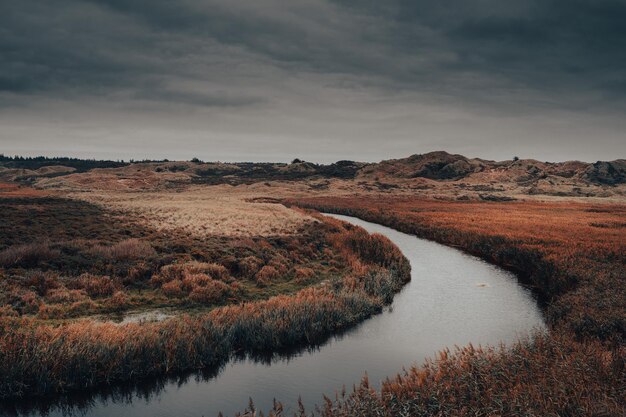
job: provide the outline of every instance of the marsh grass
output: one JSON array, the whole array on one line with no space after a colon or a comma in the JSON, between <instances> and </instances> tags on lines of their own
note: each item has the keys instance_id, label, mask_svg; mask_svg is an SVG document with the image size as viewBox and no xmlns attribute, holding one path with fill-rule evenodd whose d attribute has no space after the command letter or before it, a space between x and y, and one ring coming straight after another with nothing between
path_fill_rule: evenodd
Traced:
<instances>
[{"instance_id":1,"label":"marsh grass","mask_svg":"<svg viewBox=\"0 0 626 417\"><path fill-rule=\"evenodd\" d=\"M170 257L162 253L171 247L152 241L149 247L137 240L122 239L115 243L93 245L79 242L73 256L82 251L129 264L122 272L147 262L154 262L152 278L126 284L128 275L99 264L89 265L90 271L75 277L65 277L59 272L49 269L26 281L20 276L24 271L12 270L0 282L5 305L18 306L0 315L0 398L46 395L218 365L228 359L230 355L272 351L320 342L334 332L350 326L379 311L410 277L408 262L391 242L335 220L326 221L321 217L313 230L305 230L304 236L255 239L220 240L221 248L227 242L227 256L218 256L223 263L194 260L189 256ZM131 285L140 287L146 293L211 307L194 315L185 314L157 323L129 323L121 326L92 320L64 321L58 319L69 316L84 316L100 311L118 311L138 302ZM298 276L314 283L316 278L325 277L324 284L302 288L302 282L296 282L296 265L302 268ZM241 300L247 286L252 284L261 300L252 302ZM291 293L266 298L278 288ZM199 250L194 241L183 246ZM169 239L169 245L187 242ZM319 272L313 269L313 264L325 268Z\"/></svg>"},{"instance_id":2,"label":"marsh grass","mask_svg":"<svg viewBox=\"0 0 626 417\"><path fill-rule=\"evenodd\" d=\"M566 335L555 333L551 335L539 334L528 340L523 340L510 347L477 348L471 345L451 351L446 350L420 367L412 367L403 373L385 381L380 390L373 390L366 377L352 392L339 394L332 400L327 398L318 414L324 417L381 416L389 417L428 416L463 416L474 415L497 416L613 416L624 415L624 351L608 351L598 341L581 343Z\"/></svg>"},{"instance_id":3,"label":"marsh grass","mask_svg":"<svg viewBox=\"0 0 626 417\"><path fill-rule=\"evenodd\" d=\"M0 230L0 253L4 268L0 270L0 305L7 305L6 314L35 315L43 319L72 319L83 316L117 314L125 310L166 308L189 311L246 301L260 300L283 293L294 293L308 285L312 285L344 272L348 267L345 259L331 250L331 244L327 239L329 226L322 222L312 221L304 224L297 234L266 237L257 236L241 237L237 236L191 235L183 230L164 232L148 228L133 214L113 211L82 201L48 197L44 198L0 198L0 215L5 221ZM305 268L314 272L305 279L297 275L296 268ZM205 274L215 282L196 277L195 283L184 274ZM79 300L76 293L69 297L71 291L79 291L84 297ZM50 240L40 242L40 235L46 235ZM187 271L179 276L173 275L183 270ZM57 291L49 298L48 291ZM41 277L36 283L33 276ZM280 216L274 221L280 224Z\"/></svg>"},{"instance_id":4,"label":"marsh grass","mask_svg":"<svg viewBox=\"0 0 626 417\"><path fill-rule=\"evenodd\" d=\"M626 213L626 206L615 204L548 203L533 202L491 203L436 201L413 198L332 198L328 197L289 201L298 206L357 217L459 248L516 272L522 281L531 286L542 296L545 315L550 326L549 333L536 335L509 348L476 348L470 345L453 351L445 350L435 359L384 382L380 390L374 390L366 379L349 393L343 392L331 399L327 398L316 414L325 417L379 416L389 417L410 416L591 416L602 417L626 415L626 287L623 282L626 247L620 220ZM271 411L276 416L284 414Z\"/></svg>"}]
</instances>

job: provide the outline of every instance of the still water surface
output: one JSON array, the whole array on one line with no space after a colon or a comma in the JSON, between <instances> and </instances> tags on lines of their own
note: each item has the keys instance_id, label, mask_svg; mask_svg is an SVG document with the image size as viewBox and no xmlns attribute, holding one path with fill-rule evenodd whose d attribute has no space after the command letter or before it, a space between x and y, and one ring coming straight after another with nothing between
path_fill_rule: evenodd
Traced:
<instances>
[{"instance_id":1,"label":"still water surface","mask_svg":"<svg viewBox=\"0 0 626 417\"><path fill-rule=\"evenodd\" d=\"M273 398L280 399L288 409L294 410L299 395L309 411L322 400L322 393L334 397L334 391L358 383L366 371L372 385L379 386L380 381L424 360L447 346L510 343L536 329L544 329L542 316L532 292L520 285L511 273L454 249L388 228L352 217L332 215L337 218L359 225L369 231L383 234L392 240L409 260L412 268L412 279L384 312L369 319L341 335L333 337L320 347L286 355L278 355L269 360L233 359L215 376L202 378L196 375L181 381L162 381L149 388L128 390L120 395L82 397L80 405L71 404L61 408L55 404L46 414L40 410L32 411L31 415L78 415L106 417L216 416L220 410L228 417L245 407L251 396L259 410L270 410Z\"/></svg>"}]
</instances>

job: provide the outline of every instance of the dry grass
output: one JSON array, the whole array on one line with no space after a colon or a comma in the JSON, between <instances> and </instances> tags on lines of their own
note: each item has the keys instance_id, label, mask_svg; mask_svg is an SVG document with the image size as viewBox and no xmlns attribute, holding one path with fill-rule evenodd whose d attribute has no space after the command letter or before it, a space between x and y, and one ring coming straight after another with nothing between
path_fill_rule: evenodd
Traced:
<instances>
[{"instance_id":1,"label":"dry grass","mask_svg":"<svg viewBox=\"0 0 626 417\"><path fill-rule=\"evenodd\" d=\"M534 286L546 299L545 313L551 329L548 335L539 335L510 349L475 349L469 346L453 354L445 352L435 361L410 369L407 373L385 383L379 392L370 388L366 381L349 395L327 401L320 414L325 417L370 416L463 416L467 415L504 416L617 416L626 413L626 287L624 283L626 240L623 231L626 206L618 204L551 203L529 202L489 203L436 201L413 198L318 198L294 201L298 205L355 216L460 248L518 272L522 280Z\"/></svg>"},{"instance_id":2,"label":"dry grass","mask_svg":"<svg viewBox=\"0 0 626 417\"><path fill-rule=\"evenodd\" d=\"M385 417L447 416L451 417L474 416L505 416L520 417L543 416L611 417L623 415L626 405L624 401L624 352L607 352L599 342L580 343L565 335L541 336L520 342L509 349L495 348L475 348L471 345L453 352L448 350L441 352L438 358L420 367L412 367L403 374L385 381L379 393L370 387L366 377L349 395L338 396L335 401L328 399L318 414L324 417L380 416Z\"/></svg>"},{"instance_id":3,"label":"dry grass","mask_svg":"<svg viewBox=\"0 0 626 417\"><path fill-rule=\"evenodd\" d=\"M36 189L30 187L22 186L14 183L10 183L0 182L0 198L23 198L28 197L32 198L37 197L44 197L50 195L50 192L45 191Z\"/></svg>"},{"instance_id":4,"label":"dry grass","mask_svg":"<svg viewBox=\"0 0 626 417\"><path fill-rule=\"evenodd\" d=\"M148 227L163 231L180 230L193 235L250 236L269 236L295 233L305 224L314 221L311 217L276 204L249 202L247 192L240 195L229 186L216 186L214 187L197 187L177 192L157 192L127 193L113 192L102 194L81 194L76 196L99 204L105 207L118 209L130 213L139 218Z\"/></svg>"},{"instance_id":5,"label":"dry grass","mask_svg":"<svg viewBox=\"0 0 626 417\"><path fill-rule=\"evenodd\" d=\"M293 293L304 287L343 273L347 266L341 256L329 250L331 244L328 240L329 226L301 213L294 214L307 219L296 232L271 236L224 236L199 233L191 234L180 228L165 231L152 229L133 213L116 211L82 201L56 198L17 198L0 200L0 215L5 221L0 231L0 261L5 270L0 270L0 305L9 305L17 315L36 315L41 318L72 319L86 315L117 315L126 310L164 308L175 311L204 309L229 303L263 299L282 293ZM218 283L193 285L185 277L191 274L202 274ZM296 267L315 271L306 279L297 276ZM87 299L77 299L73 291L81 291ZM42 234L56 240L39 242ZM32 283L32 276L43 276L37 283ZM55 296L48 298L48 291L56 291ZM263 267L265 272L255 277Z\"/></svg>"},{"instance_id":6,"label":"dry grass","mask_svg":"<svg viewBox=\"0 0 626 417\"><path fill-rule=\"evenodd\" d=\"M225 360L234 352L261 352L319 342L335 331L354 324L380 310L410 277L408 262L391 243L352 227L346 229L340 222L332 221L332 243L360 267L345 278L338 276L325 285L303 289L292 295L281 295L262 301L221 307L192 317L184 315L159 323L128 324L123 326L98 323L91 320L52 325L31 318L17 317L10 311L4 311L0 319L0 398L46 394L90 387L95 385L215 365ZM189 291L189 297L200 303L213 303L232 290L229 274L219 265L195 262L184 265L171 265L163 268L154 283L162 285L179 282L179 291ZM76 284L88 294L99 296L109 293L114 294L107 301L114 307L128 303L126 296L115 289L115 283L106 277L82 276ZM58 314L58 307L45 305L41 308L41 302L34 293L27 293L25 302L32 302L42 318L50 318ZM72 300L74 294L58 289L44 291L55 300ZM71 304L76 309L92 309L93 300L88 299ZM373 251L381 255L373 259L364 258L369 244L376 245ZM264 266L260 271L272 269L278 271L273 267Z\"/></svg>"},{"instance_id":7,"label":"dry grass","mask_svg":"<svg viewBox=\"0 0 626 417\"><path fill-rule=\"evenodd\" d=\"M626 287L623 282L626 260L626 241L622 225L626 214L626 206L618 204L594 204L554 202L549 203L535 202L484 203L472 202L447 202L416 199L319 198L300 201L303 205L357 216L464 249L517 272L549 300L548 319L554 325L565 325L581 337L593 336L608 339L626 340Z\"/></svg>"},{"instance_id":8,"label":"dry grass","mask_svg":"<svg viewBox=\"0 0 626 417\"><path fill-rule=\"evenodd\" d=\"M52 259L60 254L58 250L52 249L51 250L49 242L34 242L32 243L12 246L4 250L0 251L0 267L27 266L35 264L39 262Z\"/></svg>"},{"instance_id":9,"label":"dry grass","mask_svg":"<svg viewBox=\"0 0 626 417\"><path fill-rule=\"evenodd\" d=\"M157 255L154 248L147 242L134 238L126 239L110 246L95 245L88 250L95 254L111 260L117 261L147 258Z\"/></svg>"}]
</instances>

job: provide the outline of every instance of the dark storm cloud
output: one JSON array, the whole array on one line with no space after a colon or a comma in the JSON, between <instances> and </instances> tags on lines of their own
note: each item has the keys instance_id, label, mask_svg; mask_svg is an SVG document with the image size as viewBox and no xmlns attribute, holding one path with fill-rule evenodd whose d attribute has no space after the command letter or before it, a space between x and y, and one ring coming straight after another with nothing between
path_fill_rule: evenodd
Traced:
<instances>
[{"instance_id":1,"label":"dark storm cloud","mask_svg":"<svg viewBox=\"0 0 626 417\"><path fill-rule=\"evenodd\" d=\"M390 49L398 55L419 55L429 50L438 49L449 52L453 58L436 63L433 69L439 73L434 82L459 74L470 74L483 78L495 77L515 85L565 93L612 92L614 87L622 85L626 75L626 3L622 0L546 0L509 2L481 0L459 2L445 1L408 1L384 2L385 6L376 11L395 24L388 24ZM340 2L367 11L371 2ZM412 82L419 84L422 75L417 73Z\"/></svg>"},{"instance_id":2,"label":"dark storm cloud","mask_svg":"<svg viewBox=\"0 0 626 417\"><path fill-rule=\"evenodd\" d=\"M277 65L379 78L392 88L396 82L402 88L445 88L455 90L471 89L473 84L462 80L468 76L482 87L493 76L496 82L572 93L622 90L626 60L626 1L541 0L511 3L479 0L461 2L439 1L389 1L380 6L377 2L341 1L331 4L321 0L288 2L268 1L248 2L226 1L105 0L48 2L27 0L22 2L6 2L0 13L2 66L0 90L16 92L67 89L89 94L102 88L123 87L150 88L174 71L186 72L186 68L172 68L168 61L191 53L204 42L238 46L272 61ZM172 93L166 93L163 99L172 99Z\"/></svg>"},{"instance_id":3,"label":"dark storm cloud","mask_svg":"<svg viewBox=\"0 0 626 417\"><path fill-rule=\"evenodd\" d=\"M463 45L472 52L466 55L462 65L480 70L500 72L514 78L518 75L528 85L549 88L551 83L556 87L562 87L575 90L588 88L592 90L611 91L614 85L624 81L626 62L626 1L594 1L586 2L574 0L570 1L539 1L523 16L483 17L461 23L450 32L450 36L456 45Z\"/></svg>"},{"instance_id":4,"label":"dark storm cloud","mask_svg":"<svg viewBox=\"0 0 626 417\"><path fill-rule=\"evenodd\" d=\"M239 128L258 119L247 135L260 129L273 136L277 124L293 125L285 136L310 135L297 122L304 119L327 125L329 136L358 132L366 141L369 133L356 127L361 120L372 122L372 115L393 114L381 120L377 128L395 129L398 136L408 137L421 129L410 116L397 116L399 123L389 124L401 111L434 114L436 120L455 120L460 127L468 117L461 114L468 109L480 111L485 117L519 115L551 109L558 111L624 111L626 91L626 0L524 0L506 3L500 0L391 0L380 2L368 0L177 0L26 0L0 3L0 110L32 108L32 113L46 107L95 105L99 119L120 110L130 119L143 112L156 111L190 114L199 110L198 119L188 122L199 130L205 128L198 121L222 108L228 114L211 124L229 132L229 126ZM333 131L329 127L349 120L350 124ZM334 120L325 111L335 104ZM421 133L437 136L437 129ZM26 121L30 112L19 113Z\"/></svg>"},{"instance_id":5,"label":"dark storm cloud","mask_svg":"<svg viewBox=\"0 0 626 417\"><path fill-rule=\"evenodd\" d=\"M117 20L96 8L73 1L42 2L28 1L22 2L4 2L0 8L0 55L2 59L0 75L5 82L3 86L6 90L15 91L16 87L27 91L81 89L86 93L100 88L125 84L138 71L147 69L145 65L138 65L140 60L127 54L131 48L138 53L148 44L141 39L141 34L122 30L128 24L122 20Z\"/></svg>"}]
</instances>

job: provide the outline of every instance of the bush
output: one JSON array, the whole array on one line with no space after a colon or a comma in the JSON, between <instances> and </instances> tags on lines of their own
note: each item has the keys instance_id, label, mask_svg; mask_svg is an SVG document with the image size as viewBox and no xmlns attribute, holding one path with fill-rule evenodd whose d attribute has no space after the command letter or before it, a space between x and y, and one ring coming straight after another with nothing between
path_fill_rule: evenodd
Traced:
<instances>
[{"instance_id":1,"label":"bush","mask_svg":"<svg viewBox=\"0 0 626 417\"><path fill-rule=\"evenodd\" d=\"M241 274L244 278L248 278L250 279L254 277L261 268L263 266L264 262L260 259L254 256L249 256L244 258L239 261L239 269Z\"/></svg>"},{"instance_id":2,"label":"bush","mask_svg":"<svg viewBox=\"0 0 626 417\"><path fill-rule=\"evenodd\" d=\"M107 306L111 309L115 311L124 310L130 305L130 301L128 297L125 292L121 291L116 291L111 298L107 300Z\"/></svg>"},{"instance_id":3,"label":"bush","mask_svg":"<svg viewBox=\"0 0 626 417\"><path fill-rule=\"evenodd\" d=\"M25 267L29 266L33 266L40 262L52 259L60 255L59 250L51 249L49 243L43 242L45 243L34 243L12 246L0 252L0 267L10 267L21 266Z\"/></svg>"},{"instance_id":4,"label":"bush","mask_svg":"<svg viewBox=\"0 0 626 417\"><path fill-rule=\"evenodd\" d=\"M97 309L97 305L93 300L89 299L85 299L83 300L77 301L73 303L69 306L68 313L69 317L74 317L91 314Z\"/></svg>"},{"instance_id":5,"label":"bush","mask_svg":"<svg viewBox=\"0 0 626 417\"><path fill-rule=\"evenodd\" d=\"M274 280L280 276L279 272L272 266L266 265L260 269L255 276L255 280L258 286L266 286L270 284Z\"/></svg>"},{"instance_id":6,"label":"bush","mask_svg":"<svg viewBox=\"0 0 626 417\"><path fill-rule=\"evenodd\" d=\"M84 300L88 297L85 291L81 289L77 289L69 290L64 287L60 287L48 291L46 297L46 301L52 303L67 303L79 301Z\"/></svg>"},{"instance_id":7,"label":"bush","mask_svg":"<svg viewBox=\"0 0 626 417\"><path fill-rule=\"evenodd\" d=\"M226 284L220 281L214 280L210 280L208 283L202 286L195 286L190 293L189 296L192 301L204 304L215 304L224 301L225 296L230 292L230 287Z\"/></svg>"},{"instance_id":8,"label":"bush","mask_svg":"<svg viewBox=\"0 0 626 417\"><path fill-rule=\"evenodd\" d=\"M180 297L186 294L182 287L182 281L177 279L164 283L161 287L163 291L167 296L174 297Z\"/></svg>"},{"instance_id":9,"label":"bush","mask_svg":"<svg viewBox=\"0 0 626 417\"><path fill-rule=\"evenodd\" d=\"M267 265L273 267L277 270L280 275L286 275L289 271L291 267L291 263L288 259L283 256L279 254L270 260Z\"/></svg>"},{"instance_id":10,"label":"bush","mask_svg":"<svg viewBox=\"0 0 626 417\"><path fill-rule=\"evenodd\" d=\"M3 305L5 306L0 306L0 319L3 317L18 317L18 313L12 306L8 305Z\"/></svg>"},{"instance_id":11,"label":"bush","mask_svg":"<svg viewBox=\"0 0 626 417\"><path fill-rule=\"evenodd\" d=\"M59 282L58 275L53 273L47 272L36 271L27 278L26 285L37 292L37 294L41 296L45 296L48 292L50 290L56 289L60 286Z\"/></svg>"},{"instance_id":12,"label":"bush","mask_svg":"<svg viewBox=\"0 0 626 417\"><path fill-rule=\"evenodd\" d=\"M186 275L182 282L182 288L186 291L190 291L197 287L203 287L209 285L213 281L212 278L205 274L199 273L194 274L190 274Z\"/></svg>"},{"instance_id":13,"label":"bush","mask_svg":"<svg viewBox=\"0 0 626 417\"><path fill-rule=\"evenodd\" d=\"M222 265L215 263L209 263L204 266L204 272L212 278L218 280L227 282L232 281L232 277L230 275L229 271Z\"/></svg>"},{"instance_id":14,"label":"bush","mask_svg":"<svg viewBox=\"0 0 626 417\"><path fill-rule=\"evenodd\" d=\"M37 313L42 302L35 292L31 291L26 291L19 296L20 307L22 314L32 314Z\"/></svg>"},{"instance_id":15,"label":"bush","mask_svg":"<svg viewBox=\"0 0 626 417\"><path fill-rule=\"evenodd\" d=\"M167 282L174 280L183 280L191 275L203 274L215 279L226 281L231 281L232 279L227 269L222 265L214 263L208 263L193 261L193 262L170 264L162 267L159 272L152 277L150 281L154 286L160 286Z\"/></svg>"},{"instance_id":16,"label":"bush","mask_svg":"<svg viewBox=\"0 0 626 417\"><path fill-rule=\"evenodd\" d=\"M58 305L53 305L41 304L37 313L37 317L41 319L59 319L65 317L65 310L62 306Z\"/></svg>"},{"instance_id":17,"label":"bush","mask_svg":"<svg viewBox=\"0 0 626 417\"><path fill-rule=\"evenodd\" d=\"M109 259L121 261L124 260L131 260L150 257L156 254L154 248L148 243L135 238L124 240L111 246L107 246L97 245L91 248L90 252Z\"/></svg>"},{"instance_id":18,"label":"bush","mask_svg":"<svg viewBox=\"0 0 626 417\"><path fill-rule=\"evenodd\" d=\"M315 272L313 269L305 267L298 267L296 268L295 269L295 278L297 283L302 284L308 282L311 278L315 277Z\"/></svg>"},{"instance_id":19,"label":"bush","mask_svg":"<svg viewBox=\"0 0 626 417\"><path fill-rule=\"evenodd\" d=\"M84 289L88 295L92 297L107 296L112 295L115 289L115 286L112 279L107 276L97 276L86 273L81 275L78 280L78 284L80 288Z\"/></svg>"}]
</instances>

